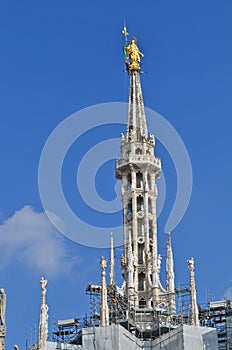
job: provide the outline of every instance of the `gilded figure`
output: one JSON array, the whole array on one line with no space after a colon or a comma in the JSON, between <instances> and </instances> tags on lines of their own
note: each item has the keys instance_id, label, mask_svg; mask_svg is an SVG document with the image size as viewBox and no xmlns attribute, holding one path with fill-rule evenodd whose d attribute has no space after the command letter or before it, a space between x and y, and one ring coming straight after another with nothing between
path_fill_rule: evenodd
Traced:
<instances>
[{"instance_id":1,"label":"gilded figure","mask_svg":"<svg viewBox=\"0 0 232 350\"><path fill-rule=\"evenodd\" d=\"M128 55L129 55L130 63L129 68L132 69L140 69L140 64L139 66L140 60L140 56L144 57L144 54L140 51L138 47L135 39L132 39L130 43L127 47Z\"/></svg>"}]
</instances>

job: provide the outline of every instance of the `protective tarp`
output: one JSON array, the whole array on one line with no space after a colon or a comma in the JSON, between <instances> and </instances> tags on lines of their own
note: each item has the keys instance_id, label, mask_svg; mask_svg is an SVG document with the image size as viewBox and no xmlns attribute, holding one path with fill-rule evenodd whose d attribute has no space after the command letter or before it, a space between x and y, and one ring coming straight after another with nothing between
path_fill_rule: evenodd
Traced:
<instances>
[{"instance_id":1,"label":"protective tarp","mask_svg":"<svg viewBox=\"0 0 232 350\"><path fill-rule=\"evenodd\" d=\"M189 350L201 349L204 350L218 350L218 340L217 336L216 329L212 328L202 327L187 326L187 325L183 327L184 331L184 345L185 345L184 349Z\"/></svg>"},{"instance_id":2,"label":"protective tarp","mask_svg":"<svg viewBox=\"0 0 232 350\"><path fill-rule=\"evenodd\" d=\"M143 349L142 342L120 325L114 325L114 324L108 327L99 327L83 329L82 334L82 350L134 350Z\"/></svg>"},{"instance_id":3,"label":"protective tarp","mask_svg":"<svg viewBox=\"0 0 232 350\"><path fill-rule=\"evenodd\" d=\"M183 328L179 327L167 333L152 341L145 341L144 344L144 349L148 349L171 350L184 350L184 341ZM199 348L195 348L194 350L200 350Z\"/></svg>"},{"instance_id":4,"label":"protective tarp","mask_svg":"<svg viewBox=\"0 0 232 350\"><path fill-rule=\"evenodd\" d=\"M217 335L216 330L212 328L191 326L187 325L182 325L184 326L180 326L166 334L161 336L155 340L151 342L145 342L144 349L175 350L218 350L218 346Z\"/></svg>"},{"instance_id":5,"label":"protective tarp","mask_svg":"<svg viewBox=\"0 0 232 350\"><path fill-rule=\"evenodd\" d=\"M61 343L53 342L46 342L46 345L45 350L80 350L83 348L79 345L74 345Z\"/></svg>"},{"instance_id":6,"label":"protective tarp","mask_svg":"<svg viewBox=\"0 0 232 350\"><path fill-rule=\"evenodd\" d=\"M75 345L51 342L47 342L46 345L45 350L137 350L141 349L148 350L218 350L217 334L215 328L202 327L198 327L186 325L180 326L152 341L142 341L129 332L120 325L110 325L112 326L104 327L86 328L82 330L82 345ZM37 349L36 345L30 349L35 350Z\"/></svg>"}]
</instances>

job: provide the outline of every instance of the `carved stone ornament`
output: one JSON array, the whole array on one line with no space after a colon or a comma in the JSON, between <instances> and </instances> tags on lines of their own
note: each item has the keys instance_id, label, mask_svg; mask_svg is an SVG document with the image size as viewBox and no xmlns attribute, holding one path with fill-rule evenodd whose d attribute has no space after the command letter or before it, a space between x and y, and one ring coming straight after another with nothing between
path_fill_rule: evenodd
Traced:
<instances>
[{"instance_id":1,"label":"carved stone ornament","mask_svg":"<svg viewBox=\"0 0 232 350\"><path fill-rule=\"evenodd\" d=\"M137 212L137 217L139 218L143 218L144 216L144 212L140 210L140 211Z\"/></svg>"}]
</instances>

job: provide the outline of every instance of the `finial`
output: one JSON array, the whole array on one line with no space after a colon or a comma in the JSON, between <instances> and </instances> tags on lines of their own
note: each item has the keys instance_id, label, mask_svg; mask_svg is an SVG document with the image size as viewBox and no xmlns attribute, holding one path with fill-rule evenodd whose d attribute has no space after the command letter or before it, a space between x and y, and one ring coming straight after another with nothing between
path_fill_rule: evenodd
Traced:
<instances>
[{"instance_id":1,"label":"finial","mask_svg":"<svg viewBox=\"0 0 232 350\"><path fill-rule=\"evenodd\" d=\"M194 271L194 258L192 257L188 260L187 261L189 270L192 271Z\"/></svg>"},{"instance_id":2,"label":"finial","mask_svg":"<svg viewBox=\"0 0 232 350\"><path fill-rule=\"evenodd\" d=\"M106 259L102 256L101 255L100 262L100 263L102 270L105 270L107 263Z\"/></svg>"},{"instance_id":3,"label":"finial","mask_svg":"<svg viewBox=\"0 0 232 350\"><path fill-rule=\"evenodd\" d=\"M127 36L130 34L127 32L126 23L124 19L124 26L122 32L122 33L125 37L125 41L127 45Z\"/></svg>"},{"instance_id":4,"label":"finial","mask_svg":"<svg viewBox=\"0 0 232 350\"><path fill-rule=\"evenodd\" d=\"M127 38L129 34L127 31L125 20L124 21L124 26L122 32L123 36L124 34L125 42L123 48L123 52L126 68L127 72L129 68L129 58L127 50L127 47L128 43Z\"/></svg>"}]
</instances>

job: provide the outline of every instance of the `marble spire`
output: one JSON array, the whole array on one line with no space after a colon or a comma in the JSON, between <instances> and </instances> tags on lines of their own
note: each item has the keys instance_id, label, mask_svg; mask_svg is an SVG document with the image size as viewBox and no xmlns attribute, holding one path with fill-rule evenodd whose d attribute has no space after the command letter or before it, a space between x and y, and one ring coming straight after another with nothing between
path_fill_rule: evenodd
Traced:
<instances>
[{"instance_id":1,"label":"marble spire","mask_svg":"<svg viewBox=\"0 0 232 350\"><path fill-rule=\"evenodd\" d=\"M197 302L196 293L196 289L194 271L194 258L190 258L187 262L190 273L190 290L191 296L190 305L189 320L191 325L199 326L200 325L199 320L199 312Z\"/></svg>"},{"instance_id":2,"label":"marble spire","mask_svg":"<svg viewBox=\"0 0 232 350\"><path fill-rule=\"evenodd\" d=\"M41 303L40 312L39 334L38 339L38 349L40 350L44 350L46 345L46 340L47 342L49 334L48 331L48 309L49 309L46 303L46 292L47 294L46 286L48 282L48 280L42 277L40 281L40 283L42 291Z\"/></svg>"},{"instance_id":3,"label":"marble spire","mask_svg":"<svg viewBox=\"0 0 232 350\"><path fill-rule=\"evenodd\" d=\"M175 292L175 283L174 278L175 280L174 271L174 264L172 248L171 239L171 234L169 231L168 236L167 246L166 263L166 287L168 295L168 308L170 313L175 314L176 312Z\"/></svg>"},{"instance_id":4,"label":"marble spire","mask_svg":"<svg viewBox=\"0 0 232 350\"><path fill-rule=\"evenodd\" d=\"M109 324L109 312L107 300L107 293L106 274L106 269L107 263L106 259L102 256L100 260L101 270L101 297L100 316L100 324L102 327L110 325Z\"/></svg>"},{"instance_id":5,"label":"marble spire","mask_svg":"<svg viewBox=\"0 0 232 350\"><path fill-rule=\"evenodd\" d=\"M126 134L121 136L121 159L116 160L116 177L122 181L121 194L122 192L124 237L124 252L122 260L122 272L125 284L125 295L133 295L133 305L140 308L149 307L158 307L161 303L160 293L161 293L159 273L160 275L160 261L158 252L157 235L157 227L156 202L158 193L157 188L156 181L159 177L161 172L161 162L154 154L155 141L153 135L148 136L147 126L140 79L140 57L142 54L138 49L136 40L132 40L130 44L127 48L130 61L128 67L128 71L130 82L127 129Z\"/></svg>"},{"instance_id":6,"label":"marble spire","mask_svg":"<svg viewBox=\"0 0 232 350\"><path fill-rule=\"evenodd\" d=\"M115 264L114 259L114 245L113 234L111 231L110 238L110 262L109 279L109 283L110 285L114 285L115 283L115 273L114 268Z\"/></svg>"}]
</instances>

